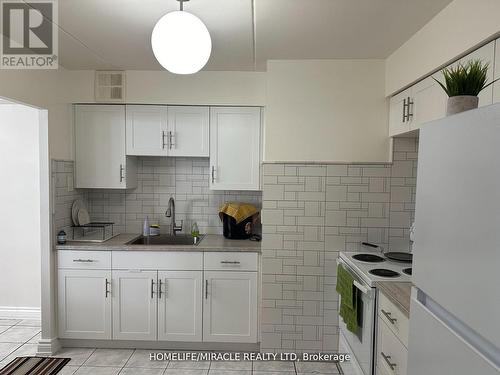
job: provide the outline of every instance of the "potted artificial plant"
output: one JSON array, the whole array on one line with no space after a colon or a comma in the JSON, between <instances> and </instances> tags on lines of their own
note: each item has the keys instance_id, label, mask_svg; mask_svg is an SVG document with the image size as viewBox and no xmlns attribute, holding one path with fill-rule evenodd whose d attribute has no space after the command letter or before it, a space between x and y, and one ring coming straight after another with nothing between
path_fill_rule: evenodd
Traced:
<instances>
[{"instance_id":1,"label":"potted artificial plant","mask_svg":"<svg viewBox=\"0 0 500 375\"><path fill-rule=\"evenodd\" d=\"M484 63L480 60L470 60L464 64L460 63L455 67L445 68L441 71L445 80L444 84L434 78L439 85L441 86L448 96L447 109L447 115L450 115L477 108L479 100L478 95L481 91L495 82L495 80L487 84L487 74L490 63Z\"/></svg>"}]
</instances>

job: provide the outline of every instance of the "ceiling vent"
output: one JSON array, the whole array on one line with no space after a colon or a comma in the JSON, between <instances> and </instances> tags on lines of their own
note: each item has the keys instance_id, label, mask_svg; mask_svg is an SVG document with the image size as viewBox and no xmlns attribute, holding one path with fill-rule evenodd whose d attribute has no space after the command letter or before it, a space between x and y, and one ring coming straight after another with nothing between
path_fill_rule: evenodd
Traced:
<instances>
[{"instance_id":1,"label":"ceiling vent","mask_svg":"<svg viewBox=\"0 0 500 375\"><path fill-rule=\"evenodd\" d=\"M120 102L125 100L125 71L96 71L95 76L95 100L99 102Z\"/></svg>"}]
</instances>

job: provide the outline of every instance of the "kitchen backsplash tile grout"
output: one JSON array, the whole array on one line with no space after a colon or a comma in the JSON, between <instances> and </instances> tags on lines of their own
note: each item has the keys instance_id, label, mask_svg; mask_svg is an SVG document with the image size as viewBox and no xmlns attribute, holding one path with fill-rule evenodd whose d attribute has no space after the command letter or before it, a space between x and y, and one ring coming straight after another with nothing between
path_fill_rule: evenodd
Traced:
<instances>
[{"instance_id":1,"label":"kitchen backsplash tile grout","mask_svg":"<svg viewBox=\"0 0 500 375\"><path fill-rule=\"evenodd\" d=\"M129 190L91 189L77 189L70 194L67 190L66 181L73 179L73 161L55 161L56 180L60 181L56 191L56 205L59 209L57 217L64 216L64 220L56 220L55 229L71 225L70 211L72 200L78 198L84 200L88 208L92 221L110 221L115 223L115 232L128 233L141 233L144 217L148 217L150 224L160 224L162 231L166 233L171 220L165 216L169 198L174 197L176 205L176 221L183 220L183 232L190 233L192 223L197 222L201 233L222 234L222 226L218 214L219 206L226 201L241 201L251 203L260 208L262 192L258 191L214 191L209 189L209 161L205 158L182 158L138 157L138 188ZM255 230L260 233L260 224Z\"/></svg>"},{"instance_id":2,"label":"kitchen backsplash tile grout","mask_svg":"<svg viewBox=\"0 0 500 375\"><path fill-rule=\"evenodd\" d=\"M336 283L336 260L339 251L359 251L361 241L371 241L396 249L409 250L409 227L414 216L418 139L402 138L394 141L394 162L390 164L265 164L263 168L263 188L262 299L262 334L261 351L336 351L338 343L338 323Z\"/></svg>"}]
</instances>

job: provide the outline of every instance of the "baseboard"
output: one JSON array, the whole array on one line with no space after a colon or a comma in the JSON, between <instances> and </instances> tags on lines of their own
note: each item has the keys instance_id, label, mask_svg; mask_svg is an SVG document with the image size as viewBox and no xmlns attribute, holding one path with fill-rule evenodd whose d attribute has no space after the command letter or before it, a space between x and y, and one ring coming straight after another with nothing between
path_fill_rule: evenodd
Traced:
<instances>
[{"instance_id":1,"label":"baseboard","mask_svg":"<svg viewBox=\"0 0 500 375\"><path fill-rule=\"evenodd\" d=\"M18 307L0 306L0 319L28 319L41 320L41 308L25 307Z\"/></svg>"},{"instance_id":2,"label":"baseboard","mask_svg":"<svg viewBox=\"0 0 500 375\"><path fill-rule=\"evenodd\" d=\"M55 338L53 339L43 339L39 340L37 350L37 355L43 356L47 356L54 355L58 352L61 347L61 345L59 339Z\"/></svg>"}]
</instances>

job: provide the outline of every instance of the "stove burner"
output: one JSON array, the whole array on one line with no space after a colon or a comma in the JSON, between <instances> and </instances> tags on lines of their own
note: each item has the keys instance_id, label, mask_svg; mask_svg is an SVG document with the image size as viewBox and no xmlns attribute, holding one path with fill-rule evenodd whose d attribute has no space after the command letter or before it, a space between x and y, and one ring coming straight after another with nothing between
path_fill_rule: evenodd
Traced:
<instances>
[{"instance_id":1,"label":"stove burner","mask_svg":"<svg viewBox=\"0 0 500 375\"><path fill-rule=\"evenodd\" d=\"M371 254L366 254L362 253L364 254L357 254L352 256L353 259L364 262L373 263L378 263L383 262L386 260L385 259L377 255Z\"/></svg>"},{"instance_id":2,"label":"stove burner","mask_svg":"<svg viewBox=\"0 0 500 375\"><path fill-rule=\"evenodd\" d=\"M369 273L380 277L393 278L398 277L401 275L399 273L388 269L373 269L368 271L370 272Z\"/></svg>"},{"instance_id":3,"label":"stove burner","mask_svg":"<svg viewBox=\"0 0 500 375\"><path fill-rule=\"evenodd\" d=\"M412 274L412 268L405 268L404 270L403 268L403 273L404 273L411 276Z\"/></svg>"}]
</instances>

